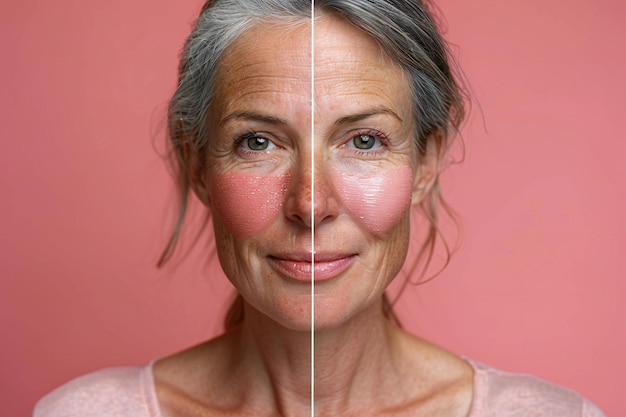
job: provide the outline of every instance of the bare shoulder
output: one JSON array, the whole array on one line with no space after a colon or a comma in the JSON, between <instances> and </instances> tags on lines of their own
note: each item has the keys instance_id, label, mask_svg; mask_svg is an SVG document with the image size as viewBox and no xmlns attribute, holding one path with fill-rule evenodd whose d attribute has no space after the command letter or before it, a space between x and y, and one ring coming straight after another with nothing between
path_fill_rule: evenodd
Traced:
<instances>
[{"instance_id":1,"label":"bare shoulder","mask_svg":"<svg viewBox=\"0 0 626 417\"><path fill-rule=\"evenodd\" d=\"M35 406L33 417L52 417L61 416L66 417L77 416L92 417L115 416L151 416L147 402L145 377L148 372L148 366L142 367L125 367L105 369L79 377L59 387L41 399Z\"/></svg>"}]
</instances>

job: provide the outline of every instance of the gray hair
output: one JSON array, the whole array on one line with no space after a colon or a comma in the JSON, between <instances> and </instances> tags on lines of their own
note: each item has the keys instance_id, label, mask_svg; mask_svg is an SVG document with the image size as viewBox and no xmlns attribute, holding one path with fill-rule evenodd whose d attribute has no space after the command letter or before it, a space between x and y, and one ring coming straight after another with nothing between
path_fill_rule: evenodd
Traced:
<instances>
[{"instance_id":1,"label":"gray hair","mask_svg":"<svg viewBox=\"0 0 626 417\"><path fill-rule=\"evenodd\" d=\"M159 265L164 264L173 253L185 218L192 184L204 168L204 158L198 157L206 154L208 140L209 110L215 89L215 78L223 52L246 30L261 22L302 22L311 19L312 0L207 0L185 45L180 58L178 87L169 104L168 113L168 131L172 153L171 161L176 174L180 195L180 209L174 231L159 261ZM331 14L346 20L368 34L379 43L382 51L405 71L412 95L416 146L422 155L429 140L443 139L439 149L446 149L448 140L456 134L464 117L466 96L455 74L454 62L439 31L427 4L420 0L314 0L315 14ZM437 180L430 194L421 204L421 209L432 226L418 258L424 257L427 265L432 256L438 231L436 206L441 205L447 211L447 207L441 198ZM199 165L191 163L193 157Z\"/></svg>"}]
</instances>

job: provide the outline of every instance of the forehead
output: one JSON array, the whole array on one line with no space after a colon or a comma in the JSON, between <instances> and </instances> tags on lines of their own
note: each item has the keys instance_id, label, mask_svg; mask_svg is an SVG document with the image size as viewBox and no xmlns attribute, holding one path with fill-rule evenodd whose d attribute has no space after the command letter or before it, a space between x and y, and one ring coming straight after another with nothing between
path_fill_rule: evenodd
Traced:
<instances>
[{"instance_id":1,"label":"forehead","mask_svg":"<svg viewBox=\"0 0 626 417\"><path fill-rule=\"evenodd\" d=\"M311 96L311 32L310 25L303 23L292 26L278 23L270 24L261 23L247 30L226 50L219 65L216 80L216 93L221 105L229 108L242 102L247 103L261 99L267 103L268 98L273 98L272 104L278 104L288 96L310 106Z\"/></svg>"},{"instance_id":2,"label":"forehead","mask_svg":"<svg viewBox=\"0 0 626 417\"><path fill-rule=\"evenodd\" d=\"M383 53L381 46L369 35L344 20L330 16L326 16L315 23L315 46L314 55L316 108L325 109L334 109L341 105L344 112L356 111L368 106L375 107L387 107L398 113L406 113L409 107L410 97L404 71Z\"/></svg>"},{"instance_id":3,"label":"forehead","mask_svg":"<svg viewBox=\"0 0 626 417\"><path fill-rule=\"evenodd\" d=\"M227 49L220 63L217 79L217 98L223 112L242 105L263 106L265 110L272 112L272 107L286 107L295 112L310 112L313 79L316 109L335 109L339 106L364 107L373 100L378 106L391 107L407 107L409 100L407 85L403 70L387 58L375 40L357 28L338 18L330 16L324 16L316 21L313 32L310 21L303 21L293 24L280 23L258 24L246 31Z\"/></svg>"}]
</instances>

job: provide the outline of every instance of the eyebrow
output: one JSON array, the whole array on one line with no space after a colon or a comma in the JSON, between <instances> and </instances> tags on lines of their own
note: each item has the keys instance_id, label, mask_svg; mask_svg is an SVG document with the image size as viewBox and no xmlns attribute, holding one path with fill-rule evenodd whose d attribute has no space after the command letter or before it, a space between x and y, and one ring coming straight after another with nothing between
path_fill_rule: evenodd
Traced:
<instances>
[{"instance_id":1,"label":"eyebrow","mask_svg":"<svg viewBox=\"0 0 626 417\"><path fill-rule=\"evenodd\" d=\"M268 123L275 125L279 125L283 126L289 123L285 120L275 117L252 112L235 112L228 115L221 120L219 124L220 126L224 124L228 121L234 119L241 119L257 121Z\"/></svg>"},{"instance_id":2,"label":"eyebrow","mask_svg":"<svg viewBox=\"0 0 626 417\"><path fill-rule=\"evenodd\" d=\"M383 114L387 114L392 116L397 119L401 122L403 122L402 118L399 117L397 113L392 110L388 108L378 108L366 111L367 112L360 113L339 118L335 121L335 125L339 126L342 125L353 123L366 119L370 117Z\"/></svg>"}]
</instances>

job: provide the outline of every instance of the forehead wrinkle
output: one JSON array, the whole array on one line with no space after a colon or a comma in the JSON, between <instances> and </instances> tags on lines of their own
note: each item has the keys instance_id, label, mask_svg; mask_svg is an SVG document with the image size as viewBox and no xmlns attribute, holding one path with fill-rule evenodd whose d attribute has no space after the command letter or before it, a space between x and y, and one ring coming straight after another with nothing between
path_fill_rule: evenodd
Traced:
<instances>
[{"instance_id":1,"label":"forehead wrinkle","mask_svg":"<svg viewBox=\"0 0 626 417\"><path fill-rule=\"evenodd\" d=\"M346 101L352 104L356 102L367 102L368 108L377 107L388 107L398 113L399 111L398 105L404 106L405 104L409 104L407 93L400 88L396 88L390 89L389 84L381 81L375 82L371 81L362 83L357 81L343 80L340 82L333 82L325 84L316 84L315 89L315 99L321 103L327 103L333 107L339 106Z\"/></svg>"},{"instance_id":2,"label":"forehead wrinkle","mask_svg":"<svg viewBox=\"0 0 626 417\"><path fill-rule=\"evenodd\" d=\"M331 89L342 91L350 91L354 93L370 93L377 90L391 96L405 92L407 86L404 71L396 65L391 65L383 66L375 65L370 61L362 61L338 62L330 62L326 65L316 63L315 82L316 94L318 90L325 92Z\"/></svg>"},{"instance_id":3,"label":"forehead wrinkle","mask_svg":"<svg viewBox=\"0 0 626 417\"><path fill-rule=\"evenodd\" d=\"M382 76L390 76L389 71L393 72L402 71L400 67L393 63L377 62L374 60L361 58L359 59L346 59L342 54L340 50L335 53L341 57L334 60L322 61L315 61L315 78L325 79L339 76L346 77L352 76L361 79L365 76L372 79L376 79Z\"/></svg>"},{"instance_id":4,"label":"forehead wrinkle","mask_svg":"<svg viewBox=\"0 0 626 417\"><path fill-rule=\"evenodd\" d=\"M250 74L250 75L233 78L228 84L230 86L242 86L246 89L263 88L272 89L273 86L278 91L283 91L286 87L295 89L298 88L302 88L302 84L307 87L311 84L310 76L308 80L295 76L289 77L285 77L278 75L258 75Z\"/></svg>"},{"instance_id":5,"label":"forehead wrinkle","mask_svg":"<svg viewBox=\"0 0 626 417\"><path fill-rule=\"evenodd\" d=\"M234 130L257 128L273 125L297 144L299 138L310 130L311 104L312 100L311 83L311 45L310 30L299 30L299 28L286 28L279 25L258 25L243 33L224 53L217 70L216 79L215 99L213 103L211 124L215 129ZM260 116L249 118L227 118L236 113ZM271 119L280 120L285 123L271 123Z\"/></svg>"},{"instance_id":6,"label":"forehead wrinkle","mask_svg":"<svg viewBox=\"0 0 626 417\"><path fill-rule=\"evenodd\" d=\"M326 79L318 80L316 76L315 88L316 90L326 91L331 89L338 92L355 94L360 93L370 93L374 91L383 91L392 96L403 90L400 85L396 86L393 86L393 80L370 79L356 78L346 78L330 77Z\"/></svg>"},{"instance_id":7,"label":"forehead wrinkle","mask_svg":"<svg viewBox=\"0 0 626 417\"><path fill-rule=\"evenodd\" d=\"M410 105L410 98L407 81L403 69L386 55L374 38L344 21L330 16L324 16L319 22L315 35L315 98L321 100L328 99L330 105L336 107L337 102L342 98L349 100L382 100L382 104L397 111L407 103ZM379 103L371 103L368 107L375 106Z\"/></svg>"},{"instance_id":8,"label":"forehead wrinkle","mask_svg":"<svg viewBox=\"0 0 626 417\"><path fill-rule=\"evenodd\" d=\"M264 114L274 113L280 115L287 120L291 120L305 108L310 108L311 98L311 76L310 66L301 61L289 63L271 57L272 53L258 57L259 51L248 51L244 48L235 48L231 53L229 60L223 63L217 84L215 110L224 115L239 111L251 111Z\"/></svg>"},{"instance_id":9,"label":"forehead wrinkle","mask_svg":"<svg viewBox=\"0 0 626 417\"><path fill-rule=\"evenodd\" d=\"M286 69L284 65L280 66L275 63L270 63L270 65L255 63L243 65L230 71L222 71L218 74L219 80L217 84L221 89L230 90L234 93L238 91L259 89L261 91L267 90L286 91L294 91L300 89L306 89L310 90L311 79L310 72L310 66L305 70L300 71L290 66Z\"/></svg>"},{"instance_id":10,"label":"forehead wrinkle","mask_svg":"<svg viewBox=\"0 0 626 417\"><path fill-rule=\"evenodd\" d=\"M376 107L385 107L390 109L402 118L408 122L410 118L411 101L409 88L403 69L396 64L389 61L380 51L377 47L368 48L367 46L361 49L364 53L357 55L352 52L345 54L340 53L346 48L339 46L336 51L327 50L329 58L336 56L339 60L324 59L320 64L316 62L315 83L315 98L319 103L316 109L316 113L326 107L331 110L345 108L348 114L358 114Z\"/></svg>"},{"instance_id":11,"label":"forehead wrinkle","mask_svg":"<svg viewBox=\"0 0 626 417\"><path fill-rule=\"evenodd\" d=\"M290 60L279 57L269 56L260 57L263 59L255 60L255 52L251 52L235 62L229 62L234 60L234 56L229 60L225 59L222 61L221 68L231 70L224 72L229 73L235 70L245 74L271 74L274 76L280 75L281 77L296 78L310 78L311 70L311 63L310 59L301 61L299 60ZM293 74L294 70L297 75ZM234 54L235 56L240 54Z\"/></svg>"},{"instance_id":12,"label":"forehead wrinkle","mask_svg":"<svg viewBox=\"0 0 626 417\"><path fill-rule=\"evenodd\" d=\"M235 83L232 87L227 89L220 95L222 100L226 103L246 103L260 101L265 102L265 107L272 105L278 105L289 102L291 103L310 102L311 98L310 87L300 88L296 86L292 86L288 88L280 86L261 85L257 86L246 85L239 88Z\"/></svg>"},{"instance_id":13,"label":"forehead wrinkle","mask_svg":"<svg viewBox=\"0 0 626 417\"><path fill-rule=\"evenodd\" d=\"M295 27L290 27L278 24L254 26L246 31L227 48L222 57L217 69L216 86L224 98L230 95L238 96L241 91L253 91L264 92L271 90L289 92L307 88L310 97L311 68L310 34ZM290 45L297 45L301 47L280 47L286 43Z\"/></svg>"}]
</instances>

